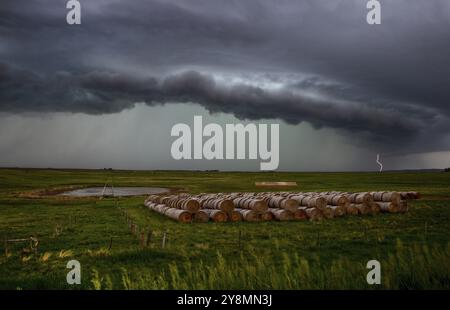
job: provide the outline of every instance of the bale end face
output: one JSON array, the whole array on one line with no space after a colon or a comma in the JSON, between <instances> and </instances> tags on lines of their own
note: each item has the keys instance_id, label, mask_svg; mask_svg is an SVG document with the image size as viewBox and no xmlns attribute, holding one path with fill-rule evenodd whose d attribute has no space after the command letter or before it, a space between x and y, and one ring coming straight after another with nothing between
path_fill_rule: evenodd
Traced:
<instances>
[{"instance_id":1,"label":"bale end face","mask_svg":"<svg viewBox=\"0 0 450 310\"><path fill-rule=\"evenodd\" d=\"M199 223L205 223L209 221L209 215L206 213L200 210L200 211L194 214L193 217L193 221Z\"/></svg>"},{"instance_id":2,"label":"bale end face","mask_svg":"<svg viewBox=\"0 0 450 310\"><path fill-rule=\"evenodd\" d=\"M262 221L271 221L275 218L274 217L272 213L267 211L267 212L261 214L261 217Z\"/></svg>"},{"instance_id":3,"label":"bale end face","mask_svg":"<svg viewBox=\"0 0 450 310\"><path fill-rule=\"evenodd\" d=\"M235 207L232 201L227 199L223 200L222 200L219 205L220 210L221 210L228 213L234 210Z\"/></svg>"},{"instance_id":4,"label":"bale end face","mask_svg":"<svg viewBox=\"0 0 450 310\"><path fill-rule=\"evenodd\" d=\"M287 210L291 212L296 212L299 206L299 202L293 199L287 199L283 201L282 205L283 209Z\"/></svg>"},{"instance_id":5,"label":"bale end face","mask_svg":"<svg viewBox=\"0 0 450 310\"><path fill-rule=\"evenodd\" d=\"M230 212L229 211L228 217L229 221L233 222L237 222L242 221L242 216L240 212L234 210Z\"/></svg>"},{"instance_id":6,"label":"bale end face","mask_svg":"<svg viewBox=\"0 0 450 310\"><path fill-rule=\"evenodd\" d=\"M182 209L183 209L191 213L195 213L199 211L200 209L200 205L199 201L198 201L194 199L188 199L182 203Z\"/></svg>"},{"instance_id":7,"label":"bale end face","mask_svg":"<svg viewBox=\"0 0 450 310\"><path fill-rule=\"evenodd\" d=\"M308 218L306 212L306 211L298 209L293 212L292 211L294 220L300 221L301 220L307 220Z\"/></svg>"},{"instance_id":8,"label":"bale end face","mask_svg":"<svg viewBox=\"0 0 450 310\"><path fill-rule=\"evenodd\" d=\"M380 213L381 212L381 208L379 204L375 202L371 202L369 205L370 211L371 214L375 215Z\"/></svg>"}]
</instances>

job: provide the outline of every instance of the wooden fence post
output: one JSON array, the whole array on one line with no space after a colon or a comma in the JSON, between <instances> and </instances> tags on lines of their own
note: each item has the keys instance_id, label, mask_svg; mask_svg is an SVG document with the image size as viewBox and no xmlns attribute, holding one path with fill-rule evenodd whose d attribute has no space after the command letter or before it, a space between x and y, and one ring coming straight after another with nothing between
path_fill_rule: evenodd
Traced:
<instances>
[{"instance_id":1,"label":"wooden fence post","mask_svg":"<svg viewBox=\"0 0 450 310\"><path fill-rule=\"evenodd\" d=\"M145 234L143 230L140 232L140 246L143 247L145 246Z\"/></svg>"},{"instance_id":2,"label":"wooden fence post","mask_svg":"<svg viewBox=\"0 0 450 310\"><path fill-rule=\"evenodd\" d=\"M241 250L241 245L242 233L240 229L239 228L238 235L238 249Z\"/></svg>"},{"instance_id":3,"label":"wooden fence post","mask_svg":"<svg viewBox=\"0 0 450 310\"><path fill-rule=\"evenodd\" d=\"M164 232L162 242L162 248L164 249L166 245L167 232Z\"/></svg>"},{"instance_id":4,"label":"wooden fence post","mask_svg":"<svg viewBox=\"0 0 450 310\"><path fill-rule=\"evenodd\" d=\"M151 245L152 237L152 230L149 230L147 234L146 246L149 247L150 243Z\"/></svg>"},{"instance_id":5,"label":"wooden fence post","mask_svg":"<svg viewBox=\"0 0 450 310\"><path fill-rule=\"evenodd\" d=\"M110 240L110 242L108 250L111 250L113 241L113 237L111 237Z\"/></svg>"}]
</instances>

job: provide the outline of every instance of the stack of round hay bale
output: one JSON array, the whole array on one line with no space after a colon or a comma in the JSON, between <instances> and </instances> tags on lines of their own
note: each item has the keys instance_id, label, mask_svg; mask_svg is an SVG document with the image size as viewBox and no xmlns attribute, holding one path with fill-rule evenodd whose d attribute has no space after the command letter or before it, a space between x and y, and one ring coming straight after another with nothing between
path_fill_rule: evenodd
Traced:
<instances>
[{"instance_id":1,"label":"stack of round hay bale","mask_svg":"<svg viewBox=\"0 0 450 310\"><path fill-rule=\"evenodd\" d=\"M153 202L147 201L146 201L145 205L150 209L161 214L178 221L182 223L188 223L192 221L193 217L192 213L189 212L185 210L173 208L167 206L163 204L158 204Z\"/></svg>"},{"instance_id":2,"label":"stack of round hay bale","mask_svg":"<svg viewBox=\"0 0 450 310\"><path fill-rule=\"evenodd\" d=\"M368 192L343 192L332 191L328 192L260 192L210 193L191 195L186 193L175 195L149 195L144 204L150 209L183 223L192 222L225 222L229 221L234 222L241 221L256 222L278 220L276 221L312 220L331 219L345 216L358 215L376 215L380 213L396 213L408 211L407 199L417 199L421 196L416 192L396 192L390 191Z\"/></svg>"},{"instance_id":3,"label":"stack of round hay bale","mask_svg":"<svg viewBox=\"0 0 450 310\"><path fill-rule=\"evenodd\" d=\"M241 221L241 216L239 212L235 211L235 207L232 200L218 195L208 194L210 195L199 195L200 204L202 211L209 215L209 218L216 222L235 221Z\"/></svg>"}]
</instances>

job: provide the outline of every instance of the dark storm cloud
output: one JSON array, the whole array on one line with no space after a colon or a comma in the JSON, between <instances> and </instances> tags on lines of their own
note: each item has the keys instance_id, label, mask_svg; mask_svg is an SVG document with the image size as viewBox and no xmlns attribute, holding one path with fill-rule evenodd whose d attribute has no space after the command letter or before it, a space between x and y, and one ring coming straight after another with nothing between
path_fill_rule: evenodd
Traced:
<instances>
[{"instance_id":1,"label":"dark storm cloud","mask_svg":"<svg viewBox=\"0 0 450 310\"><path fill-rule=\"evenodd\" d=\"M370 26L365 23L366 1L311 1L214 1L208 0L166 1L82 1L82 26L65 25L65 1L38 0L30 1L5 0L0 8L0 54L3 64L0 68L0 110L14 113L30 111L62 111L95 114L112 113L133 107L136 102L145 102L150 105L174 102L190 102L200 104L212 112L227 112L243 119L279 118L293 125L305 121L317 127L330 127L394 147L401 141L417 145L421 140L425 150L438 147L449 132L450 104L450 3L444 0L428 1L382 1L382 26ZM225 75L239 78L229 84L221 79ZM260 77L279 86L271 87L261 82Z\"/></svg>"},{"instance_id":2,"label":"dark storm cloud","mask_svg":"<svg viewBox=\"0 0 450 310\"><path fill-rule=\"evenodd\" d=\"M192 71L184 72L166 77L160 80L153 77L140 79L135 77L105 72L93 72L85 74L75 75L65 72L60 72L51 77L40 77L36 74L12 68L4 64L0 64L0 110L15 112L26 111L51 111L80 112L92 114L110 113L133 107L138 102L145 102L150 105L174 102L188 103L193 102L201 105L211 112L224 112L232 114L241 119L257 120L277 117L291 124L298 124L306 120L318 128L325 126L352 131L365 132L373 136L379 135L393 137L412 135L421 129L422 123L416 118L404 119L400 112L377 109L366 104L334 104L322 99L309 98L286 88L269 91L257 86L236 83L229 85L220 84L211 76ZM24 92L29 97L22 97Z\"/></svg>"}]
</instances>

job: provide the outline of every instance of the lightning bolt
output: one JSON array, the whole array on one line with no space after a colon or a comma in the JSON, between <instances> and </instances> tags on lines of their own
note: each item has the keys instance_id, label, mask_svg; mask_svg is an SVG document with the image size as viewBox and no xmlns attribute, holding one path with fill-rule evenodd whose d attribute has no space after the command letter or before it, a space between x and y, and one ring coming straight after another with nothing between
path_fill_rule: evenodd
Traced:
<instances>
[{"instance_id":1,"label":"lightning bolt","mask_svg":"<svg viewBox=\"0 0 450 310\"><path fill-rule=\"evenodd\" d=\"M377 157L376 161L377 163L380 167L379 173L380 172L382 172L383 168L383 166L381 162L379 161L380 157L379 153L378 155L377 153Z\"/></svg>"}]
</instances>

